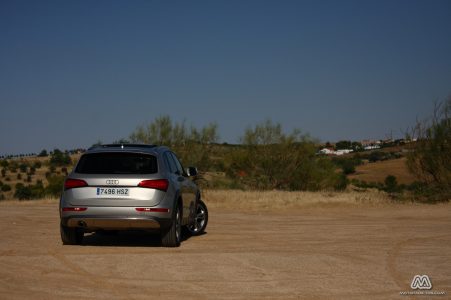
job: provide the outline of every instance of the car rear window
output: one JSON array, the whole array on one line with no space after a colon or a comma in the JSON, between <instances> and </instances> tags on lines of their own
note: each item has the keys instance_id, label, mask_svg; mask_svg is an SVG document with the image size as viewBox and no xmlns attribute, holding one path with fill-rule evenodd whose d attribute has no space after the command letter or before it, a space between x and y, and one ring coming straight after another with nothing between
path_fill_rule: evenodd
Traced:
<instances>
[{"instance_id":1,"label":"car rear window","mask_svg":"<svg viewBox=\"0 0 451 300\"><path fill-rule=\"evenodd\" d=\"M155 156L147 154L137 153L93 153L89 154L86 154L81 157L75 171L76 173L87 174L153 174L158 172L157 160Z\"/></svg>"}]
</instances>

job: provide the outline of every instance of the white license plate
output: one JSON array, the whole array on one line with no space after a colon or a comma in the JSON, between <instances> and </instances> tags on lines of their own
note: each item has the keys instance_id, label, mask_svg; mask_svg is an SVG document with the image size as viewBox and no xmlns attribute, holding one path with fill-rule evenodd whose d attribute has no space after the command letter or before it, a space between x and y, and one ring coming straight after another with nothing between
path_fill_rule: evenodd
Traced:
<instances>
[{"instance_id":1,"label":"white license plate","mask_svg":"<svg viewBox=\"0 0 451 300\"><path fill-rule=\"evenodd\" d=\"M96 193L96 195L101 196L129 196L129 188L99 188L98 186Z\"/></svg>"}]
</instances>

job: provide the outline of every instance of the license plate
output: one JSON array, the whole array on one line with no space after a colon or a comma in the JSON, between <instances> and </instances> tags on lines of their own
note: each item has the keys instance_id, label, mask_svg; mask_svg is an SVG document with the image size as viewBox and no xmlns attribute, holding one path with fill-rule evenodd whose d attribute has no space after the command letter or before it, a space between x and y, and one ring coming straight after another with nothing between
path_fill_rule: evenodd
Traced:
<instances>
[{"instance_id":1,"label":"license plate","mask_svg":"<svg viewBox=\"0 0 451 300\"><path fill-rule=\"evenodd\" d=\"M97 190L96 194L99 196L129 196L129 189L127 188L97 188Z\"/></svg>"}]
</instances>

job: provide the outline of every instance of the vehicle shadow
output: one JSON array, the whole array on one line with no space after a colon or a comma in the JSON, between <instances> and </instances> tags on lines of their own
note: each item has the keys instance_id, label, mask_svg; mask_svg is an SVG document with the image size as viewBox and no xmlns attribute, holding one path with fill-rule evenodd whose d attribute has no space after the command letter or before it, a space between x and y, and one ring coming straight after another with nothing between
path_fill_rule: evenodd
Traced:
<instances>
[{"instance_id":1,"label":"vehicle shadow","mask_svg":"<svg viewBox=\"0 0 451 300\"><path fill-rule=\"evenodd\" d=\"M84 235L82 246L104 246L127 247L162 247L161 240L159 233L148 232L144 231L135 231L129 230L131 231L107 232L97 232ZM191 235L183 232L182 238L182 242L183 242L196 237Z\"/></svg>"}]
</instances>

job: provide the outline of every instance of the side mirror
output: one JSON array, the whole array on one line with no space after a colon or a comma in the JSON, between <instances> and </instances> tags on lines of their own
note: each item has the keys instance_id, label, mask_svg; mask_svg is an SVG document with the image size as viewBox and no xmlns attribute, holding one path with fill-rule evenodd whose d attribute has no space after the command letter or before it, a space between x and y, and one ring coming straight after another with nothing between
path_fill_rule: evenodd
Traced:
<instances>
[{"instance_id":1,"label":"side mirror","mask_svg":"<svg viewBox=\"0 0 451 300\"><path fill-rule=\"evenodd\" d=\"M188 167L186 170L186 174L190 177L198 175L198 171L197 168L193 167Z\"/></svg>"}]
</instances>

